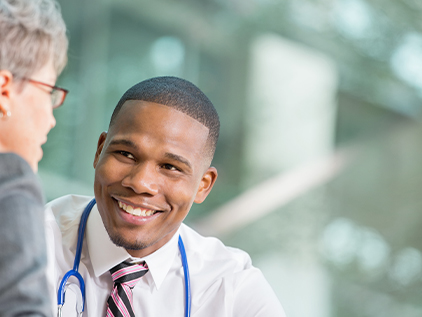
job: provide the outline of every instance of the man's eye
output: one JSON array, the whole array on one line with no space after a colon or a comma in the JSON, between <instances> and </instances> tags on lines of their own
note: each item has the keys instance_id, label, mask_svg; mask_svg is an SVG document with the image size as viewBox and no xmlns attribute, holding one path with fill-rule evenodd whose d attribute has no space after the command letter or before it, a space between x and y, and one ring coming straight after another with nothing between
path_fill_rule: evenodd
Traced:
<instances>
[{"instance_id":1,"label":"man's eye","mask_svg":"<svg viewBox=\"0 0 422 317\"><path fill-rule=\"evenodd\" d=\"M131 153L124 151L118 151L118 153L128 158L133 159L134 159L134 157Z\"/></svg>"},{"instance_id":2,"label":"man's eye","mask_svg":"<svg viewBox=\"0 0 422 317\"><path fill-rule=\"evenodd\" d=\"M165 169L173 171L177 171L178 169L174 166L170 164L164 164L161 166Z\"/></svg>"}]
</instances>

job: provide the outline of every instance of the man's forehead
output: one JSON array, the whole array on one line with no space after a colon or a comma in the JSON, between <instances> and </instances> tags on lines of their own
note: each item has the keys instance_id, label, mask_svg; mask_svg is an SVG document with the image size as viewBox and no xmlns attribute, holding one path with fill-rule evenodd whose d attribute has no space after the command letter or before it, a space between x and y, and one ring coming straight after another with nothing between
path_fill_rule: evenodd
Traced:
<instances>
[{"instance_id":1,"label":"man's forehead","mask_svg":"<svg viewBox=\"0 0 422 317\"><path fill-rule=\"evenodd\" d=\"M175 120L183 118L195 122L204 128L209 132L209 128L205 126L202 122L195 118L187 112L176 106L163 104L149 101L139 100L127 100L123 105L116 119L118 122L120 115L128 113L129 112L131 117L136 116L141 112L143 116L148 116L163 115L163 113L168 113L168 115L172 116L172 119ZM149 110L145 111L147 107Z\"/></svg>"},{"instance_id":2,"label":"man's forehead","mask_svg":"<svg viewBox=\"0 0 422 317\"><path fill-rule=\"evenodd\" d=\"M183 136L187 139L193 139L204 142L208 139L209 133L209 129L199 121L185 113L173 107L161 104L139 100L127 100L123 105L114 123L110 128L108 137L124 134L142 132L148 131L156 136L165 135L172 137L178 135Z\"/></svg>"}]
</instances>

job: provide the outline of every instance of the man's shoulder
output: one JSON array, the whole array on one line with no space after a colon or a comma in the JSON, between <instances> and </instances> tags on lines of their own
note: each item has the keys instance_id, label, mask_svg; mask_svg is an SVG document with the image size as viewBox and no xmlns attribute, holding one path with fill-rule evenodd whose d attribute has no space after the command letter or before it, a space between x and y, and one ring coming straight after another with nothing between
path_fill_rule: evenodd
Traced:
<instances>
[{"instance_id":1,"label":"man's shoulder","mask_svg":"<svg viewBox=\"0 0 422 317\"><path fill-rule=\"evenodd\" d=\"M189 227L182 224L180 234L184 242L188 259L192 285L192 289L195 289L198 294L207 294L205 301L205 298L201 309L207 309L204 307L215 307L213 299L221 296L232 299L233 308L237 315L242 316L286 316L278 299L260 270L252 265L250 256L245 252L236 248L225 246L219 239L211 237L204 237Z\"/></svg>"},{"instance_id":2,"label":"man's shoulder","mask_svg":"<svg viewBox=\"0 0 422 317\"><path fill-rule=\"evenodd\" d=\"M81 214L85 207L88 203L93 197L88 196L76 195L66 195L53 200L46 204L46 210L50 210L57 220L66 215L66 216L71 217L77 217Z\"/></svg>"},{"instance_id":3,"label":"man's shoulder","mask_svg":"<svg viewBox=\"0 0 422 317\"><path fill-rule=\"evenodd\" d=\"M198 262L206 266L208 265L213 266L218 265L223 262L225 267L234 273L252 268L251 258L250 258L249 254L242 250L233 247L227 246L220 240L214 237L204 237L193 229L186 225L182 224L180 232L183 240L186 240L185 245L190 258L195 258L195 262Z\"/></svg>"},{"instance_id":4,"label":"man's shoulder","mask_svg":"<svg viewBox=\"0 0 422 317\"><path fill-rule=\"evenodd\" d=\"M62 233L63 234L70 231L77 231L79 224L81 215L85 207L88 203L93 197L77 195L66 195L53 200L46 204L45 209L45 219L47 224L47 228L52 225L54 226L57 225Z\"/></svg>"},{"instance_id":5,"label":"man's shoulder","mask_svg":"<svg viewBox=\"0 0 422 317\"><path fill-rule=\"evenodd\" d=\"M55 208L59 208L64 206L64 207L76 209L80 208L82 205L82 210L93 197L89 196L80 195L76 195L70 194L72 195L65 195L55 199L51 201L46 204L46 207Z\"/></svg>"}]
</instances>

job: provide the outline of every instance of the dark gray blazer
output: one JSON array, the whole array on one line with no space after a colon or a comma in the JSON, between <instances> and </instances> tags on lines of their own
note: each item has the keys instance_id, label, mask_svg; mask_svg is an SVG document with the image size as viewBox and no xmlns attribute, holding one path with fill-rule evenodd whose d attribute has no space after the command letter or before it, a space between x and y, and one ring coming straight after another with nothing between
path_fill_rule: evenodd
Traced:
<instances>
[{"instance_id":1,"label":"dark gray blazer","mask_svg":"<svg viewBox=\"0 0 422 317\"><path fill-rule=\"evenodd\" d=\"M44 200L39 180L25 160L17 155L10 153L0 153L0 317L23 316L52 316L51 306L48 293L45 272L47 260L44 227Z\"/></svg>"}]
</instances>

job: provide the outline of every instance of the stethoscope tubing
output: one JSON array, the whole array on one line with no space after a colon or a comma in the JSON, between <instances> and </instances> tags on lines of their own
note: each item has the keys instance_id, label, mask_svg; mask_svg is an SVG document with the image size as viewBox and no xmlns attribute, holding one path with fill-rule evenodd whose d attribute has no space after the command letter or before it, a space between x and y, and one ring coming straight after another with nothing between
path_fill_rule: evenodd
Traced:
<instances>
[{"instance_id":1,"label":"stethoscope tubing","mask_svg":"<svg viewBox=\"0 0 422 317\"><path fill-rule=\"evenodd\" d=\"M78 234L77 247L74 262L73 269L67 272L64 276L62 280L58 289L57 301L59 308L59 313L61 313L61 308L64 304L65 298L65 287L69 278L73 276L77 278L79 282L79 286L81 291L82 297L82 312L84 311L85 303L85 284L83 279L79 272L78 272L80 261L82 251L83 241L87 220L91 210L96 203L95 197L89 202L84 211L81 218L78 230Z\"/></svg>"},{"instance_id":2,"label":"stethoscope tubing","mask_svg":"<svg viewBox=\"0 0 422 317\"><path fill-rule=\"evenodd\" d=\"M68 271L61 280L58 290L57 298L58 308L58 317L62 317L62 308L64 304L66 287L67 282L71 276L76 277L79 282L82 298L82 309L78 316L82 316L85 306L85 284L83 278L78 271L81 257L84 235L88 217L93 207L97 203L94 197L85 208L81 218L78 230L78 234L77 247L74 262L73 269ZM179 234L178 244L184 273L185 295L185 317L190 317L191 313L191 294L190 279L189 268L185 249L183 241Z\"/></svg>"},{"instance_id":3,"label":"stethoscope tubing","mask_svg":"<svg viewBox=\"0 0 422 317\"><path fill-rule=\"evenodd\" d=\"M182 239L180 235L179 236L178 243L181 256L182 264L184 272L185 288L185 315L186 317L190 317L191 307L191 295L190 280L189 269L187 260L186 253Z\"/></svg>"}]
</instances>

